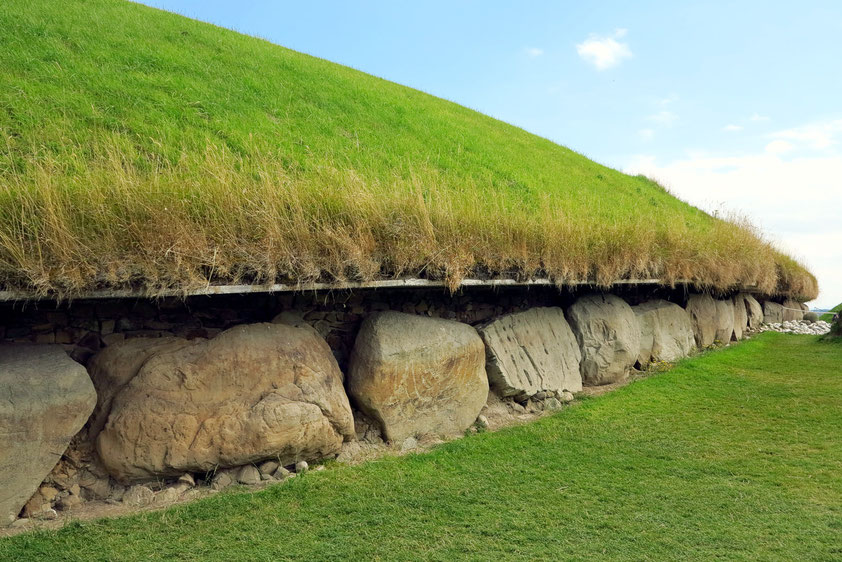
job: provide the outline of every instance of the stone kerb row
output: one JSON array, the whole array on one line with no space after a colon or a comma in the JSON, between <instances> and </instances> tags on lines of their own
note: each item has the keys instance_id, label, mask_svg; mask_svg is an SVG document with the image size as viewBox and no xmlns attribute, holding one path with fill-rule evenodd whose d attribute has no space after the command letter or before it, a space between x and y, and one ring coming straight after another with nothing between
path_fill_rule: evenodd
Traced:
<instances>
[{"instance_id":1,"label":"stone kerb row","mask_svg":"<svg viewBox=\"0 0 842 562\"><path fill-rule=\"evenodd\" d=\"M101 350L88 364L88 375L57 346L0 346L0 373L5 387L22 389L12 407L0 405L0 436L27 434L18 447L0 446L0 475L16 492L0 500L0 514L6 524L14 519L26 503L25 514L33 516L89 498L122 497L131 504L146 495L131 483L178 476L181 487L196 474L263 462L254 474L273 477L285 466L339 454L344 444L358 439L352 402L386 440L398 443L431 435L456 436L474 424L489 399L489 387L496 396L555 403L587 386L623 381L635 366L680 359L699 347L737 339L760 323L761 306L750 294L719 301L705 295L691 295L685 308L661 299L632 306L613 294L581 296L565 311L558 307L536 307L499 316L473 326L453 320L389 311L370 313L358 331L345 378L326 340L299 315L284 313L271 322L235 326L210 339L174 337L119 340ZM56 464L55 451L66 450L73 437L75 451L97 451L91 464L80 471L73 459ZM232 477L222 470L213 482L255 480L238 467ZM774 304L764 303L763 315L777 312Z\"/></svg>"}]
</instances>

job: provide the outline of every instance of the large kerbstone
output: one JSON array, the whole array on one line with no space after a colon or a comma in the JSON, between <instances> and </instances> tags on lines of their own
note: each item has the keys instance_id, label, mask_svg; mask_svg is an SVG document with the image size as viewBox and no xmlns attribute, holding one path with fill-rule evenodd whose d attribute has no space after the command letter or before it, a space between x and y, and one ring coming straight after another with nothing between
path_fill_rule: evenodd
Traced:
<instances>
[{"instance_id":1,"label":"large kerbstone","mask_svg":"<svg viewBox=\"0 0 842 562\"><path fill-rule=\"evenodd\" d=\"M744 300L738 295L733 298L733 316L734 320L733 325L733 330L734 338L739 341L743 339L744 332L748 329L748 315L746 306Z\"/></svg>"},{"instance_id":2,"label":"large kerbstone","mask_svg":"<svg viewBox=\"0 0 842 562\"><path fill-rule=\"evenodd\" d=\"M772 301L765 301L763 303L764 323L769 324L783 322L783 315L784 311L781 305Z\"/></svg>"},{"instance_id":3,"label":"large kerbstone","mask_svg":"<svg viewBox=\"0 0 842 562\"><path fill-rule=\"evenodd\" d=\"M84 367L69 358L60 345L0 345L0 526L10 524L62 456L73 436L81 429L94 407L96 400L95 390Z\"/></svg>"},{"instance_id":4,"label":"large kerbstone","mask_svg":"<svg viewBox=\"0 0 842 562\"><path fill-rule=\"evenodd\" d=\"M735 297L735 307L738 303L742 303L747 315L747 327L751 330L758 330L763 322L763 309L759 302L751 295L742 292Z\"/></svg>"},{"instance_id":5,"label":"large kerbstone","mask_svg":"<svg viewBox=\"0 0 842 562\"><path fill-rule=\"evenodd\" d=\"M732 300L728 299L726 300L716 300L716 325L715 340L720 342L726 344L732 341L732 337L734 333L734 306Z\"/></svg>"},{"instance_id":6,"label":"large kerbstone","mask_svg":"<svg viewBox=\"0 0 842 562\"><path fill-rule=\"evenodd\" d=\"M361 409L380 422L386 438L391 441L400 442L407 438L430 433L447 435L461 433L474 422L487 399L489 386L485 368L485 347L476 330L468 325L453 321L388 311L369 316L362 324L351 355L348 379L348 391Z\"/></svg>"},{"instance_id":7,"label":"large kerbstone","mask_svg":"<svg viewBox=\"0 0 842 562\"><path fill-rule=\"evenodd\" d=\"M104 464L115 478L125 482L251 463L270 457L287 465L303 459L321 458L339 452L343 440L353 438L353 418L338 365L325 341L312 331L281 324L264 324L235 326L211 340L195 340L178 349L158 352L149 357L113 401L107 423L97 439L97 448Z\"/></svg>"},{"instance_id":8,"label":"large kerbstone","mask_svg":"<svg viewBox=\"0 0 842 562\"><path fill-rule=\"evenodd\" d=\"M716 338L717 326L717 307L716 302L709 294L693 294L688 299L686 310L690 317L691 322L697 347L703 349L711 346Z\"/></svg>"},{"instance_id":9,"label":"large kerbstone","mask_svg":"<svg viewBox=\"0 0 842 562\"><path fill-rule=\"evenodd\" d=\"M656 299L633 307L640 330L640 349L637 359L641 366L653 361L663 361L672 362L687 356L695 346L695 340L689 315L683 308L675 304L664 300Z\"/></svg>"},{"instance_id":10,"label":"large kerbstone","mask_svg":"<svg viewBox=\"0 0 842 562\"><path fill-rule=\"evenodd\" d=\"M578 392L582 390L582 380L580 370L581 353L576 339L560 307L536 308L525 311L502 316L479 328L479 332L486 345L488 379L500 396L531 396L542 391L563 391Z\"/></svg>"},{"instance_id":11,"label":"large kerbstone","mask_svg":"<svg viewBox=\"0 0 842 562\"><path fill-rule=\"evenodd\" d=\"M786 299L783 304L783 321L799 321L803 319L804 311L800 302L790 299Z\"/></svg>"},{"instance_id":12,"label":"large kerbstone","mask_svg":"<svg viewBox=\"0 0 842 562\"><path fill-rule=\"evenodd\" d=\"M640 349L640 332L635 314L629 305L617 296L606 294L581 297L567 310L567 319L576 337L582 352L581 370L583 383L587 385L600 385L624 380L637 360Z\"/></svg>"},{"instance_id":13,"label":"large kerbstone","mask_svg":"<svg viewBox=\"0 0 842 562\"><path fill-rule=\"evenodd\" d=\"M128 382L132 380L146 361L157 353L176 350L190 345L187 339L171 337L165 338L134 338L121 341L105 348L94 356L88 363L88 373L96 389L97 402L88 424L88 438L94 440L105 425L109 415L114 397L120 393Z\"/></svg>"}]
</instances>

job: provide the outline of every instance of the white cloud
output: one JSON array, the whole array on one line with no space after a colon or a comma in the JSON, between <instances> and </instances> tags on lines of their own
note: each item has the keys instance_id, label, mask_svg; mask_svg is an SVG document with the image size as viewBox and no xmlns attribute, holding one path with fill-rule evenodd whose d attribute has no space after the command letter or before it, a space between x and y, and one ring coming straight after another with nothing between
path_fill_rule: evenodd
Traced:
<instances>
[{"instance_id":1,"label":"white cloud","mask_svg":"<svg viewBox=\"0 0 842 562\"><path fill-rule=\"evenodd\" d=\"M581 43L576 45L576 49L579 56L587 62L594 65L600 71L616 66L623 60L632 57L632 53L627 43L617 41L627 34L627 29L617 29L613 35L609 36L600 36L592 33L586 40Z\"/></svg>"},{"instance_id":2,"label":"white cloud","mask_svg":"<svg viewBox=\"0 0 842 562\"><path fill-rule=\"evenodd\" d=\"M743 126L734 124L729 124L725 126L724 126L722 130L728 132L738 132L743 130Z\"/></svg>"},{"instance_id":3,"label":"white cloud","mask_svg":"<svg viewBox=\"0 0 842 562\"><path fill-rule=\"evenodd\" d=\"M638 131L638 134L642 140L646 141L650 141L654 138L655 132L653 129L646 128Z\"/></svg>"},{"instance_id":4,"label":"white cloud","mask_svg":"<svg viewBox=\"0 0 842 562\"><path fill-rule=\"evenodd\" d=\"M705 210L712 211L719 209L732 210L746 215L783 249L804 262L819 279L821 293L815 304L819 306L833 306L842 301L842 223L838 222L842 205L842 153L827 150L810 153L783 151L772 149L741 156L724 157L703 153L692 154L683 159L662 163L652 156L638 156L623 170L633 174L642 173L659 181L679 197Z\"/></svg>"},{"instance_id":5,"label":"white cloud","mask_svg":"<svg viewBox=\"0 0 842 562\"><path fill-rule=\"evenodd\" d=\"M755 122L766 122L771 120L768 116L762 116L755 112L749 118L750 121Z\"/></svg>"},{"instance_id":6,"label":"white cloud","mask_svg":"<svg viewBox=\"0 0 842 562\"><path fill-rule=\"evenodd\" d=\"M663 110L656 113L648 116L647 119L654 122L666 127L670 127L678 120L678 116L674 112L667 110Z\"/></svg>"},{"instance_id":7,"label":"white cloud","mask_svg":"<svg viewBox=\"0 0 842 562\"><path fill-rule=\"evenodd\" d=\"M525 53L530 57L538 57L544 54L544 50L540 48L533 47L529 47L525 49Z\"/></svg>"},{"instance_id":8,"label":"white cloud","mask_svg":"<svg viewBox=\"0 0 842 562\"><path fill-rule=\"evenodd\" d=\"M766 145L765 151L770 154L782 154L790 151L794 149L793 145L787 141L778 139L771 142Z\"/></svg>"},{"instance_id":9,"label":"white cloud","mask_svg":"<svg viewBox=\"0 0 842 562\"><path fill-rule=\"evenodd\" d=\"M787 140L791 141L801 148L807 148L817 150L824 150L830 148L839 142L836 137L842 136L842 119L832 121L813 123L802 126L775 132L769 135L770 138Z\"/></svg>"}]
</instances>

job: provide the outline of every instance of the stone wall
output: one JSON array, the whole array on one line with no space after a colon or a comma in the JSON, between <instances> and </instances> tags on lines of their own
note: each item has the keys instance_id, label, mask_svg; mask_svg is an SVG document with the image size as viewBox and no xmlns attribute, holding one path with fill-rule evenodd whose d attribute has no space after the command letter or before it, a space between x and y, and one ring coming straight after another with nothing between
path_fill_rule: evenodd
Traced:
<instances>
[{"instance_id":1,"label":"stone wall","mask_svg":"<svg viewBox=\"0 0 842 562\"><path fill-rule=\"evenodd\" d=\"M213 486L284 476L294 464L340 455L364 445L410 447L417 441L459 435L492 407L555 409L586 385L614 384L650 362L674 361L701 347L737 339L754 328L762 305L746 294L713 298L681 289L630 287L607 294L539 287L466 290L453 295L436 288L213 296L158 300L86 300L58 303L48 301L0 304L0 350L14 350L17 378L64 376L62 370L84 364L96 388L95 402L75 408L76 418L89 420L77 435L51 436L50 448L67 449L40 485L17 493L16 498L30 497L22 514L37 518L91 499L139 503L155 496L146 482L170 483L168 490L186 490L198 480ZM36 372L19 361L21 349L60 350L68 363ZM33 436L52 422L48 408L29 420ZM13 470L14 461L0 453L0 472ZM15 411L0 412L0 426L14 423ZM2 516L14 518L21 506L17 498ZM768 300L763 312L779 310Z\"/></svg>"}]
</instances>

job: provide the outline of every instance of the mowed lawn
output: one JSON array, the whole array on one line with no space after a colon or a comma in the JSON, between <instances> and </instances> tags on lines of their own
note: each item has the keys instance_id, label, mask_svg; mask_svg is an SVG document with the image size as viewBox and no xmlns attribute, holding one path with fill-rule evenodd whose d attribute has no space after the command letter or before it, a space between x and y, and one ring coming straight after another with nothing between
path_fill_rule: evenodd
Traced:
<instances>
[{"instance_id":1,"label":"mowed lawn","mask_svg":"<svg viewBox=\"0 0 842 562\"><path fill-rule=\"evenodd\" d=\"M425 453L312 473L256 493L233 491L161 512L67 526L60 531L24 534L0 541L0 558L14 560L123 560L146 559L222 560L333 559L581 559L595 557L626 560L669 559L842 559L842 344L820 342L817 338L767 333L741 344L684 361L675 368L598 398L589 399L536 423L468 437Z\"/></svg>"}]
</instances>

